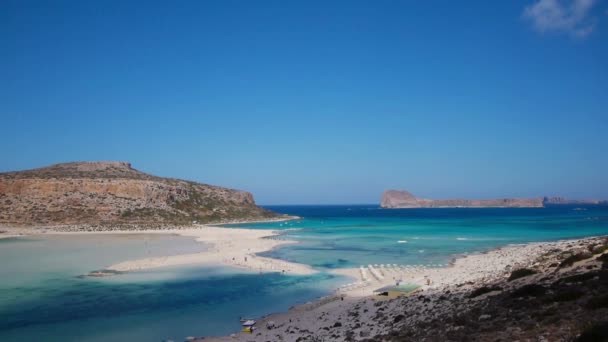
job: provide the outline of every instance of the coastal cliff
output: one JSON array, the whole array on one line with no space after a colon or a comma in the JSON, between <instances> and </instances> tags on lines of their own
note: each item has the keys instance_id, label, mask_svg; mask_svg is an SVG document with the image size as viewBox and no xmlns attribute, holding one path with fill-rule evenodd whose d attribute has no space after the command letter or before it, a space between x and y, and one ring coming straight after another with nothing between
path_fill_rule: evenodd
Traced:
<instances>
[{"instance_id":1,"label":"coastal cliff","mask_svg":"<svg viewBox=\"0 0 608 342\"><path fill-rule=\"evenodd\" d=\"M544 207L543 198L525 199L515 199L511 198L499 199L477 200L455 199L442 199L438 200L417 198L408 191L400 190L388 190L383 193L381 201L381 207L386 208L426 208L469 207L473 208L496 207Z\"/></svg>"},{"instance_id":2,"label":"coastal cliff","mask_svg":"<svg viewBox=\"0 0 608 342\"><path fill-rule=\"evenodd\" d=\"M131 167L131 163L121 162L75 162L58 164L42 168L16 172L0 173L0 223L31 225L48 224L90 224L117 223L140 224L188 224L194 221L201 223L275 218L276 214L256 206L252 193L183 180L158 177L141 172Z\"/></svg>"}]
</instances>

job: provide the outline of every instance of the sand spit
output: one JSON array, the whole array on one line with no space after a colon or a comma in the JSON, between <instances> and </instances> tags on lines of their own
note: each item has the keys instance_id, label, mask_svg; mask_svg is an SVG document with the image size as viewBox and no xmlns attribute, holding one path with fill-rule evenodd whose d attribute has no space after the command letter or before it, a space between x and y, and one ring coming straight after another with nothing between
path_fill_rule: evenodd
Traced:
<instances>
[{"instance_id":1,"label":"sand spit","mask_svg":"<svg viewBox=\"0 0 608 342\"><path fill-rule=\"evenodd\" d=\"M193 238L200 242L205 243L208 247L205 251L198 253L182 254L125 261L105 268L109 272L96 272L90 276L111 276L121 272L127 272L165 267L197 264L204 265L225 265L249 270L262 273L273 272L278 272L295 275L307 275L317 273L314 269L309 266L266 257L258 256L258 253L265 252L282 245L296 243L295 241L276 239L279 233L273 230L226 228L195 224L190 226L180 227L146 229L146 226L121 226L119 231L107 226L77 225L53 226L46 228L20 228L2 227L0 237L21 237L31 235L66 235L99 234L175 234ZM283 218L269 221L283 221L295 219L295 217Z\"/></svg>"},{"instance_id":2,"label":"sand spit","mask_svg":"<svg viewBox=\"0 0 608 342\"><path fill-rule=\"evenodd\" d=\"M195 264L201 264L216 265L220 264L247 269L258 272L280 272L288 274L309 275L317 272L309 266L256 255L258 253L264 252L285 244L295 243L294 241L273 239L278 234L271 230L259 230L201 226L191 229L169 230L144 232L149 233L177 234L193 238L210 246L206 251L198 253L149 258L127 261L107 267L108 270L125 272L162 267Z\"/></svg>"}]
</instances>

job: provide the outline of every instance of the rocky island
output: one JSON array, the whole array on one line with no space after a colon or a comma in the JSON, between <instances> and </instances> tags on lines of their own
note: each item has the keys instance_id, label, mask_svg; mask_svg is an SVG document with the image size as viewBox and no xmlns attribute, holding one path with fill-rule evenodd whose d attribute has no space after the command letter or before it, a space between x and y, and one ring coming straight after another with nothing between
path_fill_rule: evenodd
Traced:
<instances>
[{"instance_id":1,"label":"rocky island","mask_svg":"<svg viewBox=\"0 0 608 342\"><path fill-rule=\"evenodd\" d=\"M433 208L464 207L479 208L488 207L544 207L543 198L525 199L517 199L513 198L497 199L476 200L458 199L437 199L439 200L417 198L409 192L404 190L388 190L383 193L381 201L381 207L386 208Z\"/></svg>"},{"instance_id":2,"label":"rocky island","mask_svg":"<svg viewBox=\"0 0 608 342\"><path fill-rule=\"evenodd\" d=\"M158 177L136 170L128 162L73 162L52 165L47 167L24 171L0 173L0 223L16 225L121 224L159 224L186 225L195 222L202 223L273 219L279 216L256 205L252 193L184 180Z\"/></svg>"},{"instance_id":3,"label":"rocky island","mask_svg":"<svg viewBox=\"0 0 608 342\"><path fill-rule=\"evenodd\" d=\"M424 199L418 198L409 192L404 190L388 190L383 193L381 201L381 207L386 208L447 208L454 207L489 208L493 207L497 208L502 207L520 208L529 207L541 207L565 205L608 205L608 201L604 200L590 200L592 199L577 200L567 199L562 197L524 198L487 199L481 200L455 199Z\"/></svg>"}]
</instances>

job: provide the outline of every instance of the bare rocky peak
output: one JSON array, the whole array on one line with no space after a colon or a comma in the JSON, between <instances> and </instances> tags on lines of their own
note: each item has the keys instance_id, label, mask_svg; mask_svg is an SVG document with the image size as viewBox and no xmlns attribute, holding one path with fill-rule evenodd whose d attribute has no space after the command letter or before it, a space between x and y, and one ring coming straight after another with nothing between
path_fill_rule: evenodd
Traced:
<instances>
[{"instance_id":1,"label":"bare rocky peak","mask_svg":"<svg viewBox=\"0 0 608 342\"><path fill-rule=\"evenodd\" d=\"M118 161L98 161L94 162L74 162L54 164L49 166L35 169L4 173L0 173L0 178L117 178L140 179L149 179L156 178L160 179L160 177L152 176L132 168L131 163Z\"/></svg>"},{"instance_id":2,"label":"bare rocky peak","mask_svg":"<svg viewBox=\"0 0 608 342\"><path fill-rule=\"evenodd\" d=\"M81 162L69 163L57 164L53 166L68 168L73 167L80 171L87 172L104 171L110 169L122 170L129 171L133 170L130 162L112 161L101 161L97 162Z\"/></svg>"},{"instance_id":3,"label":"bare rocky peak","mask_svg":"<svg viewBox=\"0 0 608 342\"><path fill-rule=\"evenodd\" d=\"M381 206L385 208L399 208L416 207L420 207L417 199L414 195L409 192L405 190L388 190L383 193L381 201Z\"/></svg>"}]
</instances>

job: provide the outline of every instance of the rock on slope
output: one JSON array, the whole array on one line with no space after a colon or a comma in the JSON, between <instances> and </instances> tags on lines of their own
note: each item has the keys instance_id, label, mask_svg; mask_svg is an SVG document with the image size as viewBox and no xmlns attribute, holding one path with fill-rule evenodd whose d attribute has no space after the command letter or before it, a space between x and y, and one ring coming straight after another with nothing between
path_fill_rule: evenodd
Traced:
<instances>
[{"instance_id":1,"label":"rock on slope","mask_svg":"<svg viewBox=\"0 0 608 342\"><path fill-rule=\"evenodd\" d=\"M419 199L407 191L399 190L388 190L383 193L381 201L381 207L386 208L418 208L441 207L522 207L543 207L543 199L499 199L477 200L453 199L436 200L428 199Z\"/></svg>"},{"instance_id":2,"label":"rock on slope","mask_svg":"<svg viewBox=\"0 0 608 342\"><path fill-rule=\"evenodd\" d=\"M234 220L276 218L276 214L256 206L252 195L248 192L235 190L188 181L154 176L133 169L130 163L122 162L75 162L59 164L37 169L16 172L0 173L0 223L7 223L31 225L39 224L110 223L152 223L187 224L193 221L204 222L223 222Z\"/></svg>"}]
</instances>

